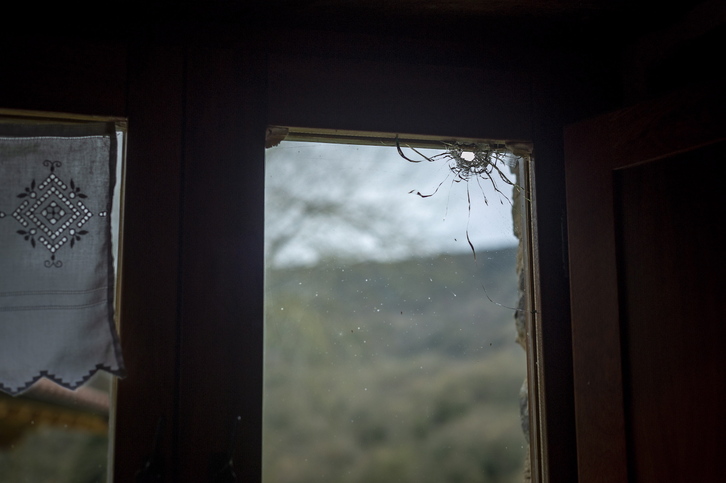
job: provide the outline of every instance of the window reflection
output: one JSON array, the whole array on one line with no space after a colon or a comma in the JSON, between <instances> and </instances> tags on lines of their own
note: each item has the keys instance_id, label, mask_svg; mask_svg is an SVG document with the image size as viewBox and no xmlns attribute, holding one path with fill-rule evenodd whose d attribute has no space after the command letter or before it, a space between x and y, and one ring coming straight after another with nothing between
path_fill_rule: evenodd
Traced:
<instances>
[{"instance_id":1,"label":"window reflection","mask_svg":"<svg viewBox=\"0 0 726 483\"><path fill-rule=\"evenodd\" d=\"M74 483L105 482L107 467L110 375L100 372L75 391L68 390L46 380L40 380L21 396L15 397L0 393L0 481L44 483Z\"/></svg>"},{"instance_id":2,"label":"window reflection","mask_svg":"<svg viewBox=\"0 0 726 483\"><path fill-rule=\"evenodd\" d=\"M463 184L446 182L447 167L433 163L412 164L397 155L394 147L379 147L283 142L266 153L266 287L263 479L266 483L289 482L506 482L523 481L526 444L521 428L519 394L525 375L525 353L517 343L513 309L519 300L516 270L517 240L512 233L511 203L495 193L468 192ZM444 181L438 195L423 199L414 192L432 192ZM476 248L475 258L467 241L467 234ZM484 183L474 189L488 189Z\"/></svg>"}]
</instances>

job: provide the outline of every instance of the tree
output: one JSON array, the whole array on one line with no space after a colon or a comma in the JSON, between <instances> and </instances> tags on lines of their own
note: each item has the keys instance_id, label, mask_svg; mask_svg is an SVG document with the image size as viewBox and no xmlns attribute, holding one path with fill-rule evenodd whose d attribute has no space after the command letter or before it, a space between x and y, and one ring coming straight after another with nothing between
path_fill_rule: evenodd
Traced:
<instances>
[{"instance_id":1,"label":"tree","mask_svg":"<svg viewBox=\"0 0 726 483\"><path fill-rule=\"evenodd\" d=\"M394 186L405 174L406 163L395 158L395 150L362 146L348 146L343 150L330 145L282 142L279 146L268 149L266 159L266 251L268 263L274 265L312 262L330 256L354 260L364 257L381 259L420 254L425 246L415 228L415 218L387 208L387 199L392 195L407 195L405 188ZM347 156L341 160L335 156Z\"/></svg>"}]
</instances>

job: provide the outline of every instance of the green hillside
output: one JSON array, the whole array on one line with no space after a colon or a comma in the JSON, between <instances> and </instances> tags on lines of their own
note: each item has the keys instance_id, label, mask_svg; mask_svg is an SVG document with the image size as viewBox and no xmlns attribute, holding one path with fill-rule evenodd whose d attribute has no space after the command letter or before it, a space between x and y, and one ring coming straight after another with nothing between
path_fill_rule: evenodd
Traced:
<instances>
[{"instance_id":1,"label":"green hillside","mask_svg":"<svg viewBox=\"0 0 726 483\"><path fill-rule=\"evenodd\" d=\"M331 259L313 267L271 270L267 272L264 479L266 483L339 482L521 482L525 442L519 425L518 395L525 373L524 351L515 342L514 311L500 305L516 306L515 248L476 254L448 255L390 263L349 264Z\"/></svg>"}]
</instances>

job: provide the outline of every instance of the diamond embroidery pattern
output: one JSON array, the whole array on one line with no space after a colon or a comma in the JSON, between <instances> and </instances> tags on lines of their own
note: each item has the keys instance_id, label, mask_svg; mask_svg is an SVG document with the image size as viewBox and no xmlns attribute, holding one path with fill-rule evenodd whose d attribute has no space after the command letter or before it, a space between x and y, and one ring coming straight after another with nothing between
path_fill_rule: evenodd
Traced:
<instances>
[{"instance_id":1,"label":"diamond embroidery pattern","mask_svg":"<svg viewBox=\"0 0 726 483\"><path fill-rule=\"evenodd\" d=\"M47 267L63 267L62 261L56 258L56 254L64 245L69 244L71 248L89 232L82 228L94 215L82 201L88 197L82 192L81 187L75 185L72 178L67 185L55 172L56 168L62 168L62 162L46 160L42 164L50 169L49 175L39 185L33 180L17 197L24 200L11 215L24 227L16 231L34 248L39 244L45 247L50 252L50 258L43 263ZM103 211L99 216L106 216Z\"/></svg>"}]
</instances>

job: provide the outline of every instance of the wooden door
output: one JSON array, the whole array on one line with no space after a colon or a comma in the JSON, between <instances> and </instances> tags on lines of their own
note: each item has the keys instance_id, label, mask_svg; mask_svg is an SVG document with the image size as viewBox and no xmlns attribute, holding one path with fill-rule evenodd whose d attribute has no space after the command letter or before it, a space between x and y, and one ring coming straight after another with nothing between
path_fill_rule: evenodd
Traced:
<instances>
[{"instance_id":1,"label":"wooden door","mask_svg":"<svg viewBox=\"0 0 726 483\"><path fill-rule=\"evenodd\" d=\"M724 269L724 203L720 168L726 156L726 104L723 90L707 86L697 90L679 93L571 126L566 131L566 173L571 289L574 383L579 481L584 482L620 482L710 481L722 472L721 457L726 424L721 408L726 407L724 347L726 329L720 308Z\"/></svg>"}]
</instances>

